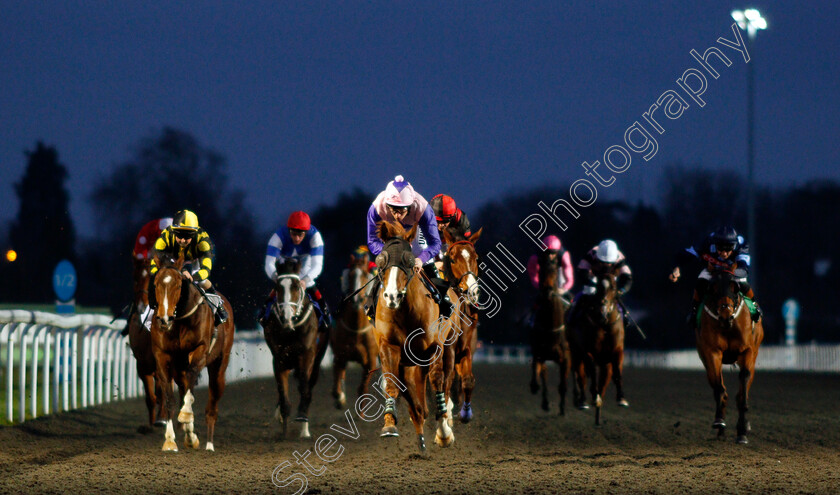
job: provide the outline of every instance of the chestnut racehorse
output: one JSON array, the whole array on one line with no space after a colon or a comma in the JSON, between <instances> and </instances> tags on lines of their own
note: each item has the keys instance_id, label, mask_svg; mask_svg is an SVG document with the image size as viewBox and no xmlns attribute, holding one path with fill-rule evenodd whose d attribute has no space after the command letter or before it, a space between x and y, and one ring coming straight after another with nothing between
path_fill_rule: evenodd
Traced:
<instances>
[{"instance_id":1,"label":"chestnut racehorse","mask_svg":"<svg viewBox=\"0 0 840 495\"><path fill-rule=\"evenodd\" d=\"M151 334L146 328L141 320L149 303L148 292L148 284L150 273L150 259L134 259L133 275L133 305L134 309L128 322L128 331L129 343L136 361L137 373L143 384L145 395L145 401L148 413L148 426L141 427L140 431L151 432L151 426L165 426L165 422L162 418L162 402L160 386L158 385L155 377L156 367L155 357L152 351Z\"/></svg>"},{"instance_id":2,"label":"chestnut racehorse","mask_svg":"<svg viewBox=\"0 0 840 495\"><path fill-rule=\"evenodd\" d=\"M362 368L361 381L358 388L358 396L368 393L370 375L377 366L378 349L373 332L373 326L365 314L364 303L366 292L363 288L372 278L367 255L360 258L353 258L351 265L342 277L342 287L346 297L339 308L336 326L331 336L331 344L334 354L333 371L334 375L333 392L336 408L343 409L346 405L346 395L343 388L347 363L351 361L361 364Z\"/></svg>"},{"instance_id":3,"label":"chestnut racehorse","mask_svg":"<svg viewBox=\"0 0 840 495\"><path fill-rule=\"evenodd\" d=\"M724 420L728 396L725 388L721 369L723 364L738 364L740 388L736 398L739 415L737 426L737 443L746 444L750 425L746 418L749 391L754 377L755 365L759 348L764 336L762 321L753 322L744 297L740 294L738 281L733 273L722 270L711 279L700 319L700 326L697 332L697 350L706 370L708 380L712 388L716 406L715 420L712 427L719 430L718 434L722 437L726 426Z\"/></svg>"},{"instance_id":4,"label":"chestnut racehorse","mask_svg":"<svg viewBox=\"0 0 840 495\"><path fill-rule=\"evenodd\" d=\"M532 375L530 385L531 392L535 394L542 388L542 410L549 411L549 404L547 394L547 368L546 361L555 361L559 368L559 413L564 416L565 410L566 383L569 370L569 354L565 331L565 322L566 304L559 289L559 256L551 260L546 251L539 256L539 285L538 306L531 335L532 365ZM538 385L537 376L540 381Z\"/></svg>"},{"instance_id":5,"label":"chestnut racehorse","mask_svg":"<svg viewBox=\"0 0 840 495\"><path fill-rule=\"evenodd\" d=\"M381 286L378 297L374 334L377 341L387 397L381 437L398 436L395 401L400 391L406 399L410 416L416 432L421 453L426 451L423 426L428 412L426 401L426 383L428 378L435 398L437 423L435 443L442 447L450 446L456 438L449 425L451 412L447 410L448 392L445 386L453 369L455 330L446 318L439 320L439 307L415 270L415 259L410 246L417 232L416 223L407 234L400 224L379 221L377 233L386 244L376 258ZM450 299L456 295L450 290Z\"/></svg>"},{"instance_id":6,"label":"chestnut racehorse","mask_svg":"<svg viewBox=\"0 0 840 495\"><path fill-rule=\"evenodd\" d=\"M583 400L587 375L591 378L590 391L595 409L595 424L600 426L600 414L604 396L611 376L616 386L618 405L624 407L630 406L624 396L623 381L624 323L618 304L618 295L615 273L608 269L601 273L596 273L597 283L595 294L581 296L575 304L581 306L574 310L571 318L567 323L567 337L569 341L573 367L576 375L575 391L576 399Z\"/></svg>"},{"instance_id":7,"label":"chestnut racehorse","mask_svg":"<svg viewBox=\"0 0 840 495\"><path fill-rule=\"evenodd\" d=\"M154 285L158 306L151 329L152 347L157 365L157 379L163 390L163 417L167 420L163 451L177 451L171 413L175 403L172 380L177 381L183 403L178 418L185 432L185 446L198 449L199 439L194 432L193 389L200 372L206 367L209 385L208 400L205 411L207 430L206 450L214 450L214 431L218 413L218 404L225 387L225 372L229 362L234 332L233 312L229 302L220 295L225 308L230 316L226 322L215 328L213 310L197 286L181 274L185 262L181 257L173 263L156 259L156 263L160 268L156 275Z\"/></svg>"},{"instance_id":8,"label":"chestnut racehorse","mask_svg":"<svg viewBox=\"0 0 840 495\"><path fill-rule=\"evenodd\" d=\"M479 313L478 257L474 244L481 237L482 227L468 238L453 236L449 229L444 229L442 233L447 249L443 262L443 274L457 296L457 300L453 300L456 312L450 320L455 324L460 324L460 333L454 346L455 356L455 374L451 375L454 379L454 387L451 392L461 406L459 417L464 424L473 418L471 399L475 384L475 378L473 372L473 356L477 346L478 336L477 332Z\"/></svg>"},{"instance_id":9,"label":"chestnut racehorse","mask_svg":"<svg viewBox=\"0 0 840 495\"><path fill-rule=\"evenodd\" d=\"M291 370L295 370L300 400L295 421L302 423L300 438L310 438L308 412L312 398L312 390L318 380L321 362L327 347L329 337L327 333L319 334L318 318L313 304L302 285L299 275L301 262L294 258L286 258L284 262L276 261L277 275L274 291L276 298L270 309L270 314L264 330L265 339L273 356L273 367L278 394L278 400L274 417L282 425L284 437L287 433L291 406L288 393L289 389L288 377Z\"/></svg>"}]
</instances>

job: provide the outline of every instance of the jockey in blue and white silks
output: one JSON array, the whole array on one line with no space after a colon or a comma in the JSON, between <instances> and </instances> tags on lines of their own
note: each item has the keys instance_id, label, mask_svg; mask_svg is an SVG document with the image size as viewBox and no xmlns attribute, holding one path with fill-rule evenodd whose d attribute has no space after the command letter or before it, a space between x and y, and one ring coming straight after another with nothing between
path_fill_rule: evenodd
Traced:
<instances>
[{"instance_id":1,"label":"jockey in blue and white silks","mask_svg":"<svg viewBox=\"0 0 840 495\"><path fill-rule=\"evenodd\" d=\"M324 244L321 234L311 223L309 215L302 211L296 211L291 214L286 225L279 228L270 238L266 251L264 268L267 275L272 282L276 282L278 276L276 268L276 261L282 263L288 258L294 258L300 261L301 265L299 276L301 284L322 314L321 325L325 328L331 326L331 316L326 302L316 284L316 279L322 273L324 254ZM264 326L274 297L273 290L268 299L262 322Z\"/></svg>"}]
</instances>

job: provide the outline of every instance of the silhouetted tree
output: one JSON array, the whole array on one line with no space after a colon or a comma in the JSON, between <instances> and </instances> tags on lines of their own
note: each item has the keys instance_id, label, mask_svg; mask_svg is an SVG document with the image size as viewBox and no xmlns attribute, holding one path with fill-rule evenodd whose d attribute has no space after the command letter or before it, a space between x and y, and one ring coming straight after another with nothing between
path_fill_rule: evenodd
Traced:
<instances>
[{"instance_id":1,"label":"silhouetted tree","mask_svg":"<svg viewBox=\"0 0 840 495\"><path fill-rule=\"evenodd\" d=\"M38 142L34 150L25 152L28 161L26 170L20 182L15 184L15 191L20 202L20 209L10 228L9 241L18 254L18 260L9 267L12 283L7 285L9 291L5 298L12 301L45 302L54 300L51 277L55 264L62 259L75 260L75 230L69 211L69 197L65 185L68 175L66 167L60 163L56 149Z\"/></svg>"},{"instance_id":2,"label":"silhouetted tree","mask_svg":"<svg viewBox=\"0 0 840 495\"><path fill-rule=\"evenodd\" d=\"M252 327L255 323L254 310L259 299L253 283L262 268L261 249L254 239L253 218L245 206L243 193L230 187L227 178L227 162L221 154L200 144L192 135L166 126L159 132L141 140L128 160L116 166L111 174L97 184L91 197L97 214L98 240L88 251L102 254L90 259L97 265L92 267L110 305L116 308L127 301L130 278L130 256L136 234L142 226L151 219L174 215L180 209L190 209L196 213L200 224L210 235L216 246L216 260L210 278L230 300L235 310L238 328ZM113 269L122 266L124 270Z\"/></svg>"}]
</instances>

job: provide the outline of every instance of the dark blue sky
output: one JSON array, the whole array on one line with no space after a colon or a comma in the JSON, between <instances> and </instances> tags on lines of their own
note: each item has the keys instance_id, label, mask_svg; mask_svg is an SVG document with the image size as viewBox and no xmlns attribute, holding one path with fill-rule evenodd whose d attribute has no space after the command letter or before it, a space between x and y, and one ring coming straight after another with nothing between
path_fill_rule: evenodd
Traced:
<instances>
[{"instance_id":1,"label":"dark blue sky","mask_svg":"<svg viewBox=\"0 0 840 495\"><path fill-rule=\"evenodd\" d=\"M704 52L720 36L732 39L730 10L757 6L768 20L769 30L760 32L752 53L756 74L756 153L758 182L776 187L817 178L840 179L840 107L838 58L840 7L837 2L659 2L643 8L635 2L417 2L364 2L236 2L214 1L162 6L155 2L3 2L0 24L0 114L4 119L0 138L0 221L14 217L18 208L12 185L25 170L24 151L39 139L56 146L70 173L71 209L82 237L92 235L92 210L87 198L93 183L130 154L130 145L167 124L187 131L228 157L232 184L245 190L263 230L292 210L334 201L338 192L356 185L376 193L396 174L404 174L424 196L449 191L467 212L507 191L549 184L565 184L583 176L580 162L600 160L606 147L623 142L623 133L667 89L679 90L675 82L688 67L699 67L688 51ZM659 172L673 160L715 168L746 168L746 65L737 52L721 47L734 64L708 83L704 109L693 104L679 120L666 122L657 155L647 163L638 158L602 197L656 200ZM556 197L567 195L567 184Z\"/></svg>"}]
</instances>

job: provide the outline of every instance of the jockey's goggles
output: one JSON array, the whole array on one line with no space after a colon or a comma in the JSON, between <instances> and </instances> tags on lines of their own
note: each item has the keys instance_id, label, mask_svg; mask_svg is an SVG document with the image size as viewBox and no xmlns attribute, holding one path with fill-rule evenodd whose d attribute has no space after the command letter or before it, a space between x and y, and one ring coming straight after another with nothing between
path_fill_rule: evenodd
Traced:
<instances>
[{"instance_id":1,"label":"jockey's goggles","mask_svg":"<svg viewBox=\"0 0 840 495\"><path fill-rule=\"evenodd\" d=\"M716 245L717 252L724 251L730 251L730 252L734 250L735 246L734 244L720 244Z\"/></svg>"},{"instance_id":2,"label":"jockey's goggles","mask_svg":"<svg viewBox=\"0 0 840 495\"><path fill-rule=\"evenodd\" d=\"M305 235L306 231L303 230L293 229L290 228L289 231L290 235Z\"/></svg>"},{"instance_id":3,"label":"jockey's goggles","mask_svg":"<svg viewBox=\"0 0 840 495\"><path fill-rule=\"evenodd\" d=\"M175 237L175 238L187 240L187 239L191 239L195 236L195 232L190 230L175 230L173 233Z\"/></svg>"},{"instance_id":4,"label":"jockey's goggles","mask_svg":"<svg viewBox=\"0 0 840 495\"><path fill-rule=\"evenodd\" d=\"M407 211L409 207L407 206L402 206L388 205L388 208L396 212L403 212Z\"/></svg>"}]
</instances>

